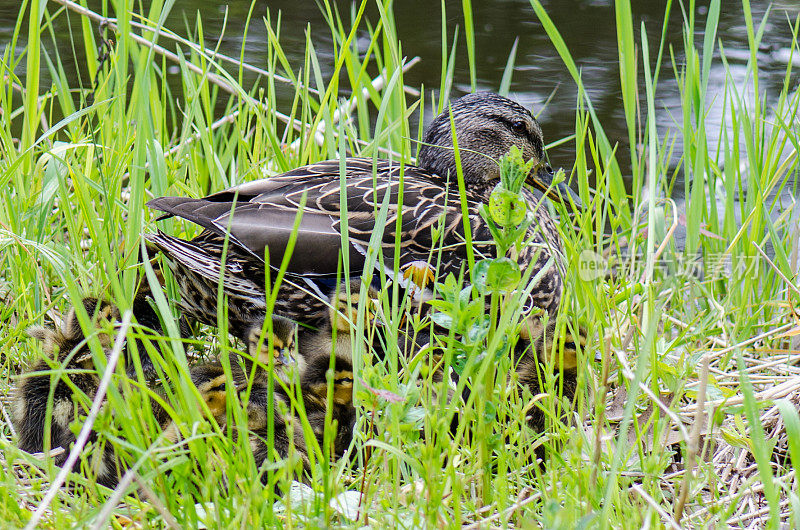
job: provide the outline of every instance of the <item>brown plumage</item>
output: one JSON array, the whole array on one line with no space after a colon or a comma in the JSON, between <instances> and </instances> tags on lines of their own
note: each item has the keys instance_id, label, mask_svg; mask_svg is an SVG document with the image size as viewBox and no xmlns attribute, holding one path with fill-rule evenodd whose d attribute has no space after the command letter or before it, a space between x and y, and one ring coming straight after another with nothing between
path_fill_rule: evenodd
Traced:
<instances>
[{"instance_id":1,"label":"brown plumage","mask_svg":"<svg viewBox=\"0 0 800 530\"><path fill-rule=\"evenodd\" d=\"M399 188L400 163L356 158L312 164L275 177L254 181L199 199L164 197L149 202L153 209L194 222L205 230L190 242L160 232L145 235L149 243L167 256L181 290L181 304L190 316L213 326L217 321L217 286L221 277L228 302L230 329L242 338L248 328L262 320L265 312L265 267L279 264L292 234L292 227L304 193L307 198L292 257L277 299L276 312L304 324L321 313L339 272L342 235L340 163L345 166L345 183L349 269L343 272L345 277L361 277L371 236L380 228L383 232L378 242L383 253L374 270L415 291L403 277L402 271L413 262L428 262L435 248L443 247L438 274L458 273L466 259L465 237L448 111L433 121L418 154L419 166L404 165L402 203ZM487 227L477 211L500 177L496 161L514 145L536 166L527 181L556 198L571 192L563 183L552 188L552 172L545 162L541 129L529 110L495 93L470 94L452 103L452 115L462 159L468 219L477 255L494 256L496 250ZM518 258L522 268L542 269L552 256L554 262L531 295L531 303L555 315L562 294L561 242L552 219L530 191L523 192L538 220L527 231L532 244L522 249ZM375 223L388 192L387 220L378 227ZM222 249L227 236L229 244L223 267ZM397 250L400 267L399 274L392 269ZM426 289L414 295L423 299L433 294ZM272 262L267 266L264 259L267 247ZM440 227L440 237L435 243L433 233Z\"/></svg>"}]
</instances>

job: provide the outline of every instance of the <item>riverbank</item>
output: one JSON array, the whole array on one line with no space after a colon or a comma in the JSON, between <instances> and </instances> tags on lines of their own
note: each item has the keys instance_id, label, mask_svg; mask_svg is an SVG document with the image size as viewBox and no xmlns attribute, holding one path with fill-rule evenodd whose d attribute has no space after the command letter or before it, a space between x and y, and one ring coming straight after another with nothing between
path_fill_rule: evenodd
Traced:
<instances>
[{"instance_id":1,"label":"riverbank","mask_svg":"<svg viewBox=\"0 0 800 530\"><path fill-rule=\"evenodd\" d=\"M619 95L613 106L627 123L625 150L604 127L593 90L543 6L534 0L524 16L549 37L563 65L563 83L578 87L571 128L562 138L544 132L587 208L572 217L558 211L568 266L562 327L588 331L578 377L578 400L569 406L568 423L551 421L547 437L538 436L517 419L538 402L555 419L563 413L558 378L545 381L547 399L501 393L487 397L509 421L492 423L490 436L450 439L446 422L456 405L442 405L417 382L421 362L389 353L388 361L361 367L360 376L375 392L357 391L359 419L353 459L315 466L311 494L295 484L292 500L252 479L258 472L243 440L198 420L185 444L171 448L142 417L142 403L113 390L94 430L139 467L131 482L112 492L97 486L58 490L43 518L49 526L270 526L292 522L311 526L538 525L545 527L611 527L798 524L795 466L800 460L798 336L798 214L796 41L774 42L765 28L790 24L775 12L762 24L744 1L741 25L750 52L731 61L716 40L721 7L716 1L703 13L691 3L681 29L688 37L679 51L665 46L671 26L652 19L662 38L642 39L642 24L621 1L613 12L618 39ZM454 74L451 36L441 41L441 60L440 86L417 87L406 77L415 67L397 36L397 24L391 9L367 20L365 4L336 15L325 1L331 51L307 46L300 61L288 61L276 12L265 21L242 14L247 30L267 34L262 91L244 82L246 67L197 44L209 37L200 24L176 48L165 32L181 28L158 26L166 11L156 3L144 20L116 5L114 26L75 13L33 5L16 26L0 69L9 82L0 94L0 273L3 392L7 397L17 375L42 354L25 329L55 320L86 294L107 296L123 310L131 308L143 231L154 229L153 215L144 205L150 197L173 194L195 197L312 162L349 154L412 160L423 123L446 104L447 89L472 82ZM59 471L40 455L26 455L15 448L6 398L0 426L2 453L0 520L24 527ZM165 372L178 375L189 359L213 357L238 345L209 327L183 346L175 333L160 344L173 353L162 360ZM782 84L767 91L760 80L765 47L789 51ZM474 18L459 11L458 46L468 48L469 71L478 68ZM79 16L75 32L51 34L50 19ZM511 55L496 91L508 92L519 72ZM90 82L76 83L61 67L78 59ZM49 52L45 40L70 41L75 56ZM491 477L476 456L492 443ZM543 470L529 463L539 445L549 457ZM678 88L678 103L665 108L661 94ZM192 228L169 220L164 229L187 234ZM513 339L517 332L507 321L497 331ZM290 488L289 473L278 473L280 490ZM722 87L708 81L721 70L727 73ZM401 318L389 313L386 324L396 332ZM322 60L335 66L329 74L319 72ZM663 64L673 64L670 82L664 78ZM13 44L26 35L21 53ZM460 413L477 414L473 403ZM48 72L46 78L19 72ZM563 164L568 150L575 164ZM164 314L175 314L164 299ZM130 385L120 373L115 383Z\"/></svg>"}]
</instances>

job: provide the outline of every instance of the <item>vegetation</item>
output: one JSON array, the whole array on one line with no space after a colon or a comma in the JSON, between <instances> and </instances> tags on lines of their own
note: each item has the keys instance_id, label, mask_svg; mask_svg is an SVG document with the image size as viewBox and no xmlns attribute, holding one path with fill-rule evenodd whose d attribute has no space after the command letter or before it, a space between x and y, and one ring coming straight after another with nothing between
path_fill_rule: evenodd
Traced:
<instances>
[{"instance_id":1,"label":"vegetation","mask_svg":"<svg viewBox=\"0 0 800 530\"><path fill-rule=\"evenodd\" d=\"M683 49L666 49L664 33L657 47L641 38L626 2L616 2L620 81L631 149L622 149L604 133L569 51L538 0L532 0L531 18L542 23L578 89L574 136L558 140L575 146L575 165L566 171L588 208L560 218L569 266L561 329L589 329L569 424L556 421L563 409L559 399L540 400L552 419L546 438L530 431L521 419L533 398L506 385L509 363L480 362L494 357L517 327L507 318L491 323L492 331L463 346L443 336L454 358L460 350L476 364L476 398L466 405L466 419L484 418L479 435L447 435L454 410L433 388L428 357L406 359L391 350L385 363L370 363L368 351L359 352L358 431L352 458L330 463L321 452L315 467L313 495L295 483L285 462L272 469L276 489L262 486L246 441L204 420L186 376L192 357L211 357L238 347L223 331L203 330L197 341L180 341L175 318L167 318L168 336L159 341L163 356L150 349L165 377L172 407L186 420L183 443L168 445L147 412L148 393L118 369L94 427L137 470L113 492L73 473L69 482L85 486L58 489L45 507L42 501L58 471L47 458L17 450L5 408L0 420L0 519L10 526L25 526L38 506L46 508L40 524L51 527L124 525L193 527L286 525L401 526L472 525L476 527L534 524L546 527L733 526L800 524L796 467L800 460L800 370L796 367L799 228L795 204L781 202L797 196L798 92L793 92L791 59L780 95L760 92L758 55L766 21L751 18L748 0L743 0L750 55L745 83L728 82L720 93L709 94L708 81L712 63L728 68L725 51L715 40L721 1L714 0L701 20L692 0L680 7L684 20ZM411 160L420 131L409 129L409 115L440 110L448 103L455 44L443 38L441 84L410 95L403 84L403 48L396 35L391 2L378 2L379 19L365 20L366 0L343 13L324 0L336 69L328 78L320 75L318 53L308 39L304 64L290 64L282 48L280 14L250 21L249 31L268 32L267 71L257 89L241 84L245 64L224 61L205 47L201 22L182 38L161 24L171 3L154 1L146 12L135 12L130 1L110 0L106 43L98 37L97 21L82 15L79 30L58 36L50 24L67 9L34 1L24 6L0 67L5 82L0 93L0 287L2 297L2 388L9 393L15 377L42 354L25 329L64 312L86 294L103 294L125 311L131 308L143 231L153 228L147 198L169 194L197 196L322 159L351 154ZM683 104L669 131L657 130L660 64L671 62ZM45 43L67 38L82 54L92 86L71 85L60 65L75 58L45 52ZM719 146L711 144L706 113L712 99L724 106ZM473 78L475 54L470 1L464 0L465 32ZM163 76L174 64L180 69L182 91L172 94ZM175 285L157 302L165 315L174 315ZM459 312L458 286L442 284L443 297ZM549 458L543 469L529 463L537 445L543 445ZM401 315L396 305L387 312L387 326L396 333ZM178 234L195 228L166 220L164 229ZM544 381L551 397L561 394L557 377ZM500 92L507 91L515 63L511 56ZM294 94L290 108L278 106L278 93ZM180 50L175 64L156 45ZM786 48L797 51L798 20ZM358 30L370 33L367 49L355 39ZM234 407L230 423L243 425L242 411ZM685 245L677 245L674 234L685 230ZM632 190L624 184L630 167Z\"/></svg>"}]
</instances>

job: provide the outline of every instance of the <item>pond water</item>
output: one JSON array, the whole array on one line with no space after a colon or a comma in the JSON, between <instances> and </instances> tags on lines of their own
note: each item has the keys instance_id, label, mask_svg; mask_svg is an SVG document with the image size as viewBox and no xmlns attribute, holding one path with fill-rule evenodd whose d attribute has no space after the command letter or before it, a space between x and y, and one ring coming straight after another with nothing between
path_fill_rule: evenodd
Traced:
<instances>
[{"instance_id":1,"label":"pond water","mask_svg":"<svg viewBox=\"0 0 800 530\"><path fill-rule=\"evenodd\" d=\"M511 96L538 113L548 142L574 133L576 88L527 0L473 1L477 57L476 69L478 89L497 90L513 43L519 38ZM626 147L627 133L620 94L614 8L612 0L544 0L545 7L563 36L576 61L600 119L610 139ZM322 60L323 76L332 70L331 40L323 15L315 1L275 0L256 3L254 19L248 32L244 58L250 65L263 66L266 60L266 31L261 20L269 9L273 16L280 10L282 21L281 40L291 65L301 67L305 44L305 27L310 26L312 38ZM406 74L406 85L438 88L441 69L441 13L439 3L428 0L406 0L394 3L398 34L407 57L420 56L423 60ZM238 57L250 0L229 0L226 7L219 3L176 0L165 26L184 35L186 27L194 27L196 17L201 16L208 47L213 47L222 36L220 51ZM756 24L772 4L760 53L761 89L774 102L783 82L791 37L790 23L800 14L800 0L775 2L750 0ZM717 36L723 42L733 75L742 74L749 56L744 17L741 2L724 0ZM659 112L660 128L676 127L672 120L679 106L677 85L667 53L660 77L658 105L672 112ZM638 0L633 2L634 25L645 22L652 49L658 46L664 14L664 2ZM0 44L9 42L19 8L19 0L0 0ZM454 97L469 90L469 74L462 30L455 71ZM668 24L668 36L676 51L682 49L682 10L675 1ZM446 21L450 42L456 26L463 26L462 2L448 0ZM70 76L77 76L75 65L70 39L65 36L57 42L63 65ZM724 84L726 72L718 60L711 72L709 93L718 92ZM570 148L568 144L549 152L554 165L569 166ZM710 111L712 137L721 118L716 101ZM707 6L697 6L698 29L702 32ZM341 13L348 13L353 1L336 1ZM55 33L61 35L67 21L63 14ZM367 20L378 20L374 9L368 10ZM99 10L99 2L91 1L89 6ZM227 23L223 35L223 20L227 8ZM172 80L178 89L179 78L172 75ZM73 14L71 18L74 24L79 18Z\"/></svg>"}]
</instances>

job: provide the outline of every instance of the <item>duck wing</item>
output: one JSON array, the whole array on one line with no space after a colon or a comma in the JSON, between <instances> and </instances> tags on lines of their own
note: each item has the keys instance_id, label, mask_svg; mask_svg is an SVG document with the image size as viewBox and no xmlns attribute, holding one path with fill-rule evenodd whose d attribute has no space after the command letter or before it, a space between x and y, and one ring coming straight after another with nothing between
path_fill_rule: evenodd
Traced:
<instances>
[{"instance_id":1,"label":"duck wing","mask_svg":"<svg viewBox=\"0 0 800 530\"><path fill-rule=\"evenodd\" d=\"M433 230L444 220L444 244L463 243L463 227L458 195L448 196L448 185L439 177L412 165L402 167L402 190L400 164L383 160L348 158L346 162L346 185L342 191L339 160L333 160L302 167L281 175L251 182L199 199L168 197L151 200L148 205L169 215L192 221L205 229L192 243L206 247L220 246L227 234L231 251L263 268L265 252L269 251L273 267L278 265L291 239L296 218L305 197L305 204L288 270L289 275L336 277L342 239L341 232L346 223L349 244L350 271L361 271L372 234L378 229L384 230L380 239L384 263L391 263L399 247L401 264L416 260L427 260L433 246ZM388 201L387 218L380 228L376 224L383 202ZM341 218L343 192L346 218Z\"/></svg>"}]
</instances>

